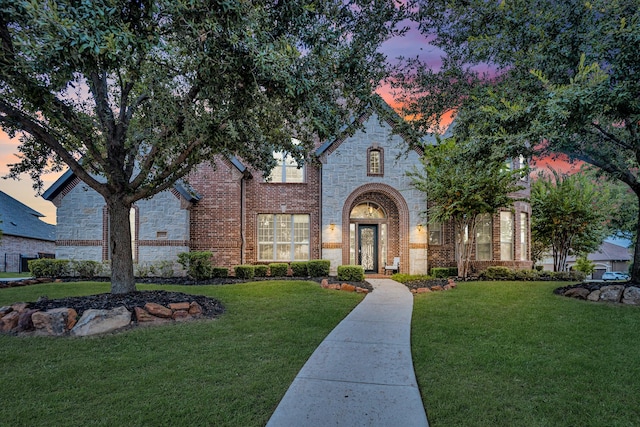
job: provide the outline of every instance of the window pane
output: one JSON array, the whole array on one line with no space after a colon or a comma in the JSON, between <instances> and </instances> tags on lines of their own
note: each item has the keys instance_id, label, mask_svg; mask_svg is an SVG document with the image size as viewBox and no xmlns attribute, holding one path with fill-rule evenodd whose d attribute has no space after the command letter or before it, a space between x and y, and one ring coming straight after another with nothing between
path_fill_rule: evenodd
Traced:
<instances>
[{"instance_id":1,"label":"window pane","mask_svg":"<svg viewBox=\"0 0 640 427\"><path fill-rule=\"evenodd\" d=\"M513 242L514 238L513 221L513 212L504 211L500 213L500 228L501 260L509 261L513 260Z\"/></svg>"},{"instance_id":2,"label":"window pane","mask_svg":"<svg viewBox=\"0 0 640 427\"><path fill-rule=\"evenodd\" d=\"M386 217L384 210L375 203L369 202L360 204L353 208L350 214L350 218L380 219L382 219Z\"/></svg>"},{"instance_id":3,"label":"window pane","mask_svg":"<svg viewBox=\"0 0 640 427\"><path fill-rule=\"evenodd\" d=\"M527 260L527 252L528 248L527 246L528 242L527 229L528 231L527 217L527 213L520 213L520 239L521 245L520 260Z\"/></svg>"},{"instance_id":4,"label":"window pane","mask_svg":"<svg viewBox=\"0 0 640 427\"><path fill-rule=\"evenodd\" d=\"M258 259L262 261L274 260L279 261L305 260L309 260L309 238L310 234L309 225L309 215L281 215L266 214L258 216Z\"/></svg>"},{"instance_id":5,"label":"window pane","mask_svg":"<svg viewBox=\"0 0 640 427\"><path fill-rule=\"evenodd\" d=\"M371 150L369 153L369 172L372 174L380 174L380 152L376 150Z\"/></svg>"},{"instance_id":6,"label":"window pane","mask_svg":"<svg viewBox=\"0 0 640 427\"><path fill-rule=\"evenodd\" d=\"M428 237L429 241L428 240L429 245L442 245L442 224L438 222L439 223L431 223L428 225L429 235Z\"/></svg>"},{"instance_id":7,"label":"window pane","mask_svg":"<svg viewBox=\"0 0 640 427\"><path fill-rule=\"evenodd\" d=\"M285 182L294 183L301 183L304 179L303 168L298 168L298 162L289 155L287 155L285 161Z\"/></svg>"},{"instance_id":8,"label":"window pane","mask_svg":"<svg viewBox=\"0 0 640 427\"><path fill-rule=\"evenodd\" d=\"M476 231L476 259L486 261L492 259L491 249L492 227L491 215L487 214L483 214L477 218Z\"/></svg>"},{"instance_id":9,"label":"window pane","mask_svg":"<svg viewBox=\"0 0 640 427\"><path fill-rule=\"evenodd\" d=\"M355 255L356 251L355 242L355 224L350 224L350 265L355 265L356 263L356 259Z\"/></svg>"}]
</instances>

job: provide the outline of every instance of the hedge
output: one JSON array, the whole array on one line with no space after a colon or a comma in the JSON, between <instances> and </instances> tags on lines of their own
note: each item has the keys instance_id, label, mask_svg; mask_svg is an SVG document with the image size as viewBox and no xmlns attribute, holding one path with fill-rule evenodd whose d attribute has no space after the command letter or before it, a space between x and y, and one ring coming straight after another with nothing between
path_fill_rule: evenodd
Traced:
<instances>
[{"instance_id":1,"label":"hedge","mask_svg":"<svg viewBox=\"0 0 640 427\"><path fill-rule=\"evenodd\" d=\"M321 260L312 260L308 262L308 273L310 277L322 277L329 276L330 270L330 260L319 259Z\"/></svg>"},{"instance_id":2,"label":"hedge","mask_svg":"<svg viewBox=\"0 0 640 427\"><path fill-rule=\"evenodd\" d=\"M225 278L229 276L229 269L225 267L212 267L212 272L211 277L214 278Z\"/></svg>"},{"instance_id":3,"label":"hedge","mask_svg":"<svg viewBox=\"0 0 640 427\"><path fill-rule=\"evenodd\" d=\"M45 258L41 259L28 260L28 266L31 273L34 277L42 277L57 278L67 276L70 274L70 261L65 259L56 259Z\"/></svg>"},{"instance_id":4,"label":"hedge","mask_svg":"<svg viewBox=\"0 0 640 427\"><path fill-rule=\"evenodd\" d=\"M337 267L337 271L338 275L337 276L338 280L345 281L364 281L364 267L357 265L342 265Z\"/></svg>"},{"instance_id":5,"label":"hedge","mask_svg":"<svg viewBox=\"0 0 640 427\"><path fill-rule=\"evenodd\" d=\"M255 276L255 266L251 265L239 265L234 268L235 277L241 279L253 279Z\"/></svg>"},{"instance_id":6,"label":"hedge","mask_svg":"<svg viewBox=\"0 0 640 427\"><path fill-rule=\"evenodd\" d=\"M295 277L306 277L310 275L309 272L309 262L307 261L294 261L296 262L291 262L290 267L291 265L292 275Z\"/></svg>"},{"instance_id":7,"label":"hedge","mask_svg":"<svg viewBox=\"0 0 640 427\"><path fill-rule=\"evenodd\" d=\"M255 265L254 267L255 273L255 277L266 277L268 273L268 266L266 265Z\"/></svg>"},{"instance_id":8,"label":"hedge","mask_svg":"<svg viewBox=\"0 0 640 427\"><path fill-rule=\"evenodd\" d=\"M457 267L435 267L431 269L431 276L432 276L436 278L440 278L457 277L458 273Z\"/></svg>"},{"instance_id":9,"label":"hedge","mask_svg":"<svg viewBox=\"0 0 640 427\"><path fill-rule=\"evenodd\" d=\"M212 252L208 251L194 251L190 252L178 253L178 262L187 270L187 274L192 278L196 280L201 280L211 278L212 276L213 267L211 262Z\"/></svg>"},{"instance_id":10,"label":"hedge","mask_svg":"<svg viewBox=\"0 0 640 427\"><path fill-rule=\"evenodd\" d=\"M287 275L289 266L287 263L271 263L270 265L269 263L270 276L273 277L283 277Z\"/></svg>"}]
</instances>

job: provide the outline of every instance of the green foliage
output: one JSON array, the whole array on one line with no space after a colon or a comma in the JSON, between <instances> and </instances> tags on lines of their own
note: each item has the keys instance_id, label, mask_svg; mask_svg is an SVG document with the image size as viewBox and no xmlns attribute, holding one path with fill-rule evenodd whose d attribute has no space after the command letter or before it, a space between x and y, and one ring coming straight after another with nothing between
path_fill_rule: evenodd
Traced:
<instances>
[{"instance_id":1,"label":"green foliage","mask_svg":"<svg viewBox=\"0 0 640 427\"><path fill-rule=\"evenodd\" d=\"M236 278L243 279L251 279L255 277L255 266L251 265L239 265L234 267L234 273Z\"/></svg>"},{"instance_id":2,"label":"green foliage","mask_svg":"<svg viewBox=\"0 0 640 427\"><path fill-rule=\"evenodd\" d=\"M324 260L312 260L308 262L309 276L312 277L322 277L329 276L330 270L330 260Z\"/></svg>"},{"instance_id":3,"label":"green foliage","mask_svg":"<svg viewBox=\"0 0 640 427\"><path fill-rule=\"evenodd\" d=\"M482 280L495 280L538 281L572 281L579 282L583 281L586 277L584 273L576 270L570 271L557 272L538 270L514 270L507 267L499 266L488 267L488 268L480 273L478 277Z\"/></svg>"},{"instance_id":4,"label":"green foliage","mask_svg":"<svg viewBox=\"0 0 640 427\"><path fill-rule=\"evenodd\" d=\"M458 268L456 267L435 267L431 268L431 276L435 277L436 278L440 278L457 277L458 275Z\"/></svg>"},{"instance_id":5,"label":"green foliage","mask_svg":"<svg viewBox=\"0 0 640 427\"><path fill-rule=\"evenodd\" d=\"M101 273L102 269L102 263L96 261L88 260L84 260L80 261L74 260L69 263L69 269L74 272L77 276L82 278L89 279L93 278L97 276Z\"/></svg>"},{"instance_id":6,"label":"green foliage","mask_svg":"<svg viewBox=\"0 0 640 427\"><path fill-rule=\"evenodd\" d=\"M342 265L337 267L337 276L338 280L347 281L364 281L364 267L357 265Z\"/></svg>"},{"instance_id":7,"label":"green foliage","mask_svg":"<svg viewBox=\"0 0 640 427\"><path fill-rule=\"evenodd\" d=\"M532 185L531 192L531 229L532 239L544 247L551 248L554 259L554 271L564 271L566 267L566 260L569 255L577 253L590 253L598 248L606 236L605 221L608 215L609 206L603 203L606 199L601 190L595 187L587 177L578 173L571 175L563 175L552 169L552 176L546 176L540 173Z\"/></svg>"},{"instance_id":8,"label":"green foliage","mask_svg":"<svg viewBox=\"0 0 640 427\"><path fill-rule=\"evenodd\" d=\"M416 124L423 129L430 129L446 112L458 111L454 136L508 149L512 147L537 155L562 154L573 160L583 161L595 166L608 176L625 183L634 194L634 200L628 207L636 216L617 229L637 230L640 224L638 214L633 205L637 206L640 193L640 146L638 142L640 109L640 81L637 77L640 61L637 48L640 37L640 9L636 0L553 1L541 0L536 2L468 0L420 0L420 30L429 37L429 42L444 51L443 65L437 71L418 60L405 61L394 79L398 87L406 90L405 114L417 117ZM640 247L636 246L633 281L640 281ZM484 76L473 66L490 64L496 72Z\"/></svg>"},{"instance_id":9,"label":"green foliage","mask_svg":"<svg viewBox=\"0 0 640 427\"><path fill-rule=\"evenodd\" d=\"M211 277L214 278L225 278L229 276L229 272L228 268L224 267L213 267L211 273Z\"/></svg>"},{"instance_id":10,"label":"green foliage","mask_svg":"<svg viewBox=\"0 0 640 427\"><path fill-rule=\"evenodd\" d=\"M30 260L28 262L29 269L34 277L39 277L58 278L68 276L70 273L70 261L65 259L51 259L44 258L40 259Z\"/></svg>"},{"instance_id":11,"label":"green foliage","mask_svg":"<svg viewBox=\"0 0 640 427\"><path fill-rule=\"evenodd\" d=\"M386 72L386 62L377 47L400 31L397 24L406 17L408 7L391 1L361 0L347 4L339 0L310 3L304 0L282 2L145 1L117 0L91 3L61 0L52 3L32 1L2 1L0 25L0 125L11 136L21 133L20 161L11 167L12 178L28 172L41 189L41 174L68 166L77 177L104 197L111 213L128 211L134 202L154 196L188 174L195 165L221 157L237 156L258 171L268 172L274 165L273 151L287 151L303 162L316 141L336 135L344 124L365 105ZM114 292L135 290L130 245L124 244L130 227L118 223L111 236L115 246L112 286ZM293 135L303 143L299 147L291 141Z\"/></svg>"},{"instance_id":12,"label":"green foliage","mask_svg":"<svg viewBox=\"0 0 640 427\"><path fill-rule=\"evenodd\" d=\"M287 276L289 265L286 263L270 263L269 266L270 276L273 277L282 277Z\"/></svg>"},{"instance_id":13,"label":"green foliage","mask_svg":"<svg viewBox=\"0 0 640 427\"><path fill-rule=\"evenodd\" d=\"M433 276L417 274L394 273L391 277L391 279L400 283L406 284L415 281L423 281L430 280L434 278Z\"/></svg>"},{"instance_id":14,"label":"green foliage","mask_svg":"<svg viewBox=\"0 0 640 427\"><path fill-rule=\"evenodd\" d=\"M309 276L309 262L307 261L295 261L290 264L292 272L292 276L297 277L305 277Z\"/></svg>"},{"instance_id":15,"label":"green foliage","mask_svg":"<svg viewBox=\"0 0 640 427\"><path fill-rule=\"evenodd\" d=\"M476 219L479 215L496 213L499 209L511 206L515 200L513 193L524 188L519 179L527 174L527 168L506 169L504 153L494 152L489 148L480 146L474 141L456 141L453 137L443 141L439 139L437 145L425 145L421 171L415 170L409 173L413 186L425 194L429 201L427 215L429 223L451 221L455 224L456 259L458 268L458 274L462 277L468 276L471 253L474 246ZM467 229L468 242L464 237Z\"/></svg>"},{"instance_id":16,"label":"green foliage","mask_svg":"<svg viewBox=\"0 0 640 427\"><path fill-rule=\"evenodd\" d=\"M212 252L208 251L194 251L190 252L178 253L178 263L182 265L187 272L188 276L195 280L204 280L212 277L213 266L212 265Z\"/></svg>"},{"instance_id":17,"label":"green foliage","mask_svg":"<svg viewBox=\"0 0 640 427\"><path fill-rule=\"evenodd\" d=\"M595 269L595 265L592 261L588 260L586 256L581 256L576 259L576 262L572 269L585 273L585 275L588 275L593 273Z\"/></svg>"},{"instance_id":18,"label":"green foliage","mask_svg":"<svg viewBox=\"0 0 640 427\"><path fill-rule=\"evenodd\" d=\"M255 265L254 267L255 273L255 277L266 277L269 269L267 265L260 264L262 265Z\"/></svg>"}]
</instances>

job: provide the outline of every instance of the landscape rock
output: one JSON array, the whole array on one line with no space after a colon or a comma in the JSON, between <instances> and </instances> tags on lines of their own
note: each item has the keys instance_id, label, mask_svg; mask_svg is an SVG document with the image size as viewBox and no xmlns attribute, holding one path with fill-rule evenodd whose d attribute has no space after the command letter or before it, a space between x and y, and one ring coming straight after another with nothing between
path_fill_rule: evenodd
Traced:
<instances>
[{"instance_id":1,"label":"landscape rock","mask_svg":"<svg viewBox=\"0 0 640 427\"><path fill-rule=\"evenodd\" d=\"M356 292L359 293L363 293L367 294L369 291L368 289L360 287L356 287Z\"/></svg>"},{"instance_id":2,"label":"landscape rock","mask_svg":"<svg viewBox=\"0 0 640 427\"><path fill-rule=\"evenodd\" d=\"M14 310L13 309L11 306L3 306L1 307L0 308L0 318L4 317L4 316Z\"/></svg>"},{"instance_id":3,"label":"landscape rock","mask_svg":"<svg viewBox=\"0 0 640 427\"><path fill-rule=\"evenodd\" d=\"M603 286L600 290L601 292L600 297L600 301L613 302L617 303L620 302L624 288L624 285L611 285L609 286Z\"/></svg>"},{"instance_id":4,"label":"landscape rock","mask_svg":"<svg viewBox=\"0 0 640 427\"><path fill-rule=\"evenodd\" d=\"M625 289L623 293L622 302L625 304L636 305L640 305L640 287L631 286Z\"/></svg>"},{"instance_id":5,"label":"landscape rock","mask_svg":"<svg viewBox=\"0 0 640 427\"><path fill-rule=\"evenodd\" d=\"M586 299L587 297L590 293L588 289L587 289L579 287L575 288L572 288L568 290L564 293L564 296L579 299Z\"/></svg>"},{"instance_id":6,"label":"landscape rock","mask_svg":"<svg viewBox=\"0 0 640 427\"><path fill-rule=\"evenodd\" d=\"M17 327L20 314L16 311L12 311L3 316L0 320L0 329L4 332L8 332Z\"/></svg>"},{"instance_id":7,"label":"landscape rock","mask_svg":"<svg viewBox=\"0 0 640 427\"><path fill-rule=\"evenodd\" d=\"M429 293L432 292L430 288L426 287L421 287L423 288L418 288L416 291L417 294Z\"/></svg>"},{"instance_id":8,"label":"landscape rock","mask_svg":"<svg viewBox=\"0 0 640 427\"><path fill-rule=\"evenodd\" d=\"M177 310L173 313L172 318L174 320L179 321L186 320L190 318L190 316L187 310Z\"/></svg>"},{"instance_id":9,"label":"landscape rock","mask_svg":"<svg viewBox=\"0 0 640 427\"><path fill-rule=\"evenodd\" d=\"M28 309L21 313L19 318L18 325L18 331L30 331L34 330L34 327L32 319L32 315L39 310L35 309Z\"/></svg>"},{"instance_id":10,"label":"landscape rock","mask_svg":"<svg viewBox=\"0 0 640 427\"><path fill-rule=\"evenodd\" d=\"M329 284L327 279L322 279L321 283L321 287L326 289L329 288Z\"/></svg>"},{"instance_id":11,"label":"landscape rock","mask_svg":"<svg viewBox=\"0 0 640 427\"><path fill-rule=\"evenodd\" d=\"M147 322L152 322L158 318L150 314L144 309L140 307L135 307L134 310L136 321L140 323Z\"/></svg>"},{"instance_id":12,"label":"landscape rock","mask_svg":"<svg viewBox=\"0 0 640 427\"><path fill-rule=\"evenodd\" d=\"M194 302L191 302L189 306L188 313L193 316L198 316L202 314L203 310L201 306L197 302L193 301Z\"/></svg>"},{"instance_id":13,"label":"landscape rock","mask_svg":"<svg viewBox=\"0 0 640 427\"><path fill-rule=\"evenodd\" d=\"M343 283L340 288L343 291L351 292L355 292L356 288L355 286L345 283Z\"/></svg>"},{"instance_id":14,"label":"landscape rock","mask_svg":"<svg viewBox=\"0 0 640 427\"><path fill-rule=\"evenodd\" d=\"M131 313L123 306L110 310L106 310L90 309L85 311L79 321L71 331L71 335L78 336L87 336L111 332L120 329L129 325L131 321Z\"/></svg>"},{"instance_id":15,"label":"landscape rock","mask_svg":"<svg viewBox=\"0 0 640 427\"><path fill-rule=\"evenodd\" d=\"M438 285L430 287L431 291L441 291L445 289L441 286Z\"/></svg>"},{"instance_id":16,"label":"landscape rock","mask_svg":"<svg viewBox=\"0 0 640 427\"><path fill-rule=\"evenodd\" d=\"M65 308L57 308L45 312L41 311L38 311L32 314L31 318L32 318L33 325L37 335L54 336L64 335L67 331L67 327L69 315L69 309Z\"/></svg>"},{"instance_id":17,"label":"landscape rock","mask_svg":"<svg viewBox=\"0 0 640 427\"><path fill-rule=\"evenodd\" d=\"M146 311L147 311L152 315L158 317L167 318L171 318L173 314L172 310L159 304L155 303L146 303L144 307Z\"/></svg>"},{"instance_id":18,"label":"landscape rock","mask_svg":"<svg viewBox=\"0 0 640 427\"><path fill-rule=\"evenodd\" d=\"M20 312L22 312L26 310L28 306L28 303L21 302L23 303L16 303L12 304L11 308L15 311Z\"/></svg>"},{"instance_id":19,"label":"landscape rock","mask_svg":"<svg viewBox=\"0 0 640 427\"><path fill-rule=\"evenodd\" d=\"M328 289L336 290L340 290L341 288L342 287L338 284L329 284L328 287Z\"/></svg>"},{"instance_id":20,"label":"landscape rock","mask_svg":"<svg viewBox=\"0 0 640 427\"><path fill-rule=\"evenodd\" d=\"M587 300L595 302L599 301L601 292L598 288L598 290L594 290L594 291L589 293L588 297L587 295Z\"/></svg>"},{"instance_id":21,"label":"landscape rock","mask_svg":"<svg viewBox=\"0 0 640 427\"><path fill-rule=\"evenodd\" d=\"M173 310L174 311L179 310L183 310L187 311L189 308L189 302L181 302L179 303L171 303L168 305L169 309Z\"/></svg>"}]
</instances>

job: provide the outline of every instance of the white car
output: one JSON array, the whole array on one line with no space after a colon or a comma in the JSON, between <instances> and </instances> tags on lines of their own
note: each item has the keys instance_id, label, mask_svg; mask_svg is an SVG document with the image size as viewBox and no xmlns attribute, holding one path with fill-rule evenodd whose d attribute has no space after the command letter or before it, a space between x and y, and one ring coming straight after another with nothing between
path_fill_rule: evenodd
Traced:
<instances>
[{"instance_id":1,"label":"white car","mask_svg":"<svg viewBox=\"0 0 640 427\"><path fill-rule=\"evenodd\" d=\"M625 273L619 272L605 272L604 274L603 272L602 280L606 281L611 280L629 280L629 275Z\"/></svg>"}]
</instances>

